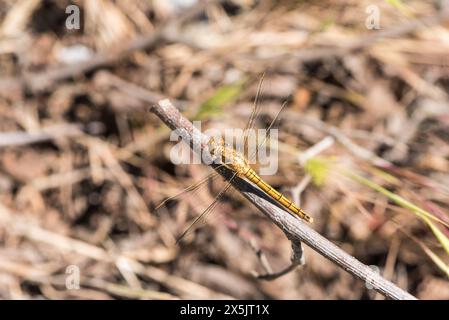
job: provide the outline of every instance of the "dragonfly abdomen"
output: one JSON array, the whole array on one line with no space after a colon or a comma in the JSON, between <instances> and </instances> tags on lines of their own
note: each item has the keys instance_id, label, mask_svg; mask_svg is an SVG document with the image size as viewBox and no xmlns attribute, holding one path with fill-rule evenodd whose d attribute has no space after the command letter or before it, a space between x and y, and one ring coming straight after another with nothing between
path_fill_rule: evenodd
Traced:
<instances>
[{"instance_id":1,"label":"dragonfly abdomen","mask_svg":"<svg viewBox=\"0 0 449 320\"><path fill-rule=\"evenodd\" d=\"M274 200L280 204L289 211L310 223L313 222L313 218L307 214L290 200L268 184L252 169L250 169L245 173L245 177L249 180L255 184L267 194Z\"/></svg>"}]
</instances>

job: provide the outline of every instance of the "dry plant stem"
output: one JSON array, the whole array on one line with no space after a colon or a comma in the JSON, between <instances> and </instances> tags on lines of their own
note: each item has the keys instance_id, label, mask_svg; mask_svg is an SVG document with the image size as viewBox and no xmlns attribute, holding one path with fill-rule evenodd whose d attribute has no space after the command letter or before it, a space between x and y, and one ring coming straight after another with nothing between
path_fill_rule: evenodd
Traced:
<instances>
[{"instance_id":1,"label":"dry plant stem","mask_svg":"<svg viewBox=\"0 0 449 320\"><path fill-rule=\"evenodd\" d=\"M292 242L292 246L293 254L291 260L291 264L285 268L277 272L273 272L271 267L261 249L256 246L255 244L251 244L254 251L261 262L267 274L259 274L253 271L253 275L258 279L262 280L271 281L276 279L294 270L298 266L304 265L305 261L303 253L302 244L299 242Z\"/></svg>"},{"instance_id":2,"label":"dry plant stem","mask_svg":"<svg viewBox=\"0 0 449 320\"><path fill-rule=\"evenodd\" d=\"M54 67L38 73L33 73L23 74L17 78L8 78L0 79L0 94L7 94L11 92L18 92L27 91L34 93L47 90L59 81L82 75L96 69L114 64L122 58L137 50L148 49L155 47L162 42L172 37L172 33L184 23L204 10L207 5L219 0L201 0L198 4L183 12L180 16L171 18L152 34L139 37L131 41L126 45L116 50L111 50L94 55L91 59L83 63L59 67Z\"/></svg>"},{"instance_id":3,"label":"dry plant stem","mask_svg":"<svg viewBox=\"0 0 449 320\"><path fill-rule=\"evenodd\" d=\"M112 264L117 267L118 262L126 263L131 271L141 276L149 278L154 282L162 284L178 295L183 299L231 299L232 297L212 290L208 288L185 279L168 273L162 269L148 265L143 265L138 261L126 256L126 253L114 252L107 251L102 248L83 241L65 236L60 234L40 227L36 222L29 219L25 219L2 204L0 202L0 226L10 234L19 235L33 241L47 244L62 253L72 253L92 259ZM21 268L15 263L0 258L0 273L5 270L9 273L15 274L37 283L41 283L48 280L49 275L41 270L33 267ZM28 213L24 216L30 216Z\"/></svg>"},{"instance_id":4,"label":"dry plant stem","mask_svg":"<svg viewBox=\"0 0 449 320\"><path fill-rule=\"evenodd\" d=\"M449 20L449 10L441 10L437 15L425 17L420 19L416 19L390 28L388 29L375 32L362 36L350 44L344 47L322 48L313 48L300 50L299 52L294 55L298 60L304 63L320 60L332 57L341 57L355 51L364 49L376 43L382 39L386 39L397 38L412 33L425 27L430 27L441 24L443 22Z\"/></svg>"},{"instance_id":5,"label":"dry plant stem","mask_svg":"<svg viewBox=\"0 0 449 320\"><path fill-rule=\"evenodd\" d=\"M347 253L312 229L308 224L294 217L278 207L259 189L243 179L236 178L232 181L232 185L260 210L263 214L275 223L285 234L289 240L298 245L301 241L306 244L321 255L330 260L345 270L352 275L371 285L373 289L388 298L399 300L412 300L416 298L384 278L369 267L365 265ZM192 123L181 115L168 99L165 99L150 108L150 111L157 115L167 126L176 131L185 141L189 141L191 145L201 147L193 149L200 152L206 150L208 138L201 133ZM228 178L230 173L227 169L221 168L218 172Z\"/></svg>"},{"instance_id":6,"label":"dry plant stem","mask_svg":"<svg viewBox=\"0 0 449 320\"><path fill-rule=\"evenodd\" d=\"M142 101L142 104L155 103L161 99L166 98L162 94L152 91L134 84L121 78L110 72L104 70L98 72L95 76L95 82L100 85L110 90L118 90L130 96L130 97L137 98ZM175 106L181 110L184 110L188 102L181 100L177 100L173 99L172 101Z\"/></svg>"},{"instance_id":7,"label":"dry plant stem","mask_svg":"<svg viewBox=\"0 0 449 320\"><path fill-rule=\"evenodd\" d=\"M80 126L71 124L62 124L60 125L53 125L35 132L26 132L22 131L8 132L0 132L0 148L4 147L19 146L35 143L44 142L49 140L58 139L62 137L71 137L78 136L82 135L82 131Z\"/></svg>"},{"instance_id":8,"label":"dry plant stem","mask_svg":"<svg viewBox=\"0 0 449 320\"><path fill-rule=\"evenodd\" d=\"M271 274L273 273L271 266L268 261L268 260L263 252L254 239L251 239L250 244L251 247L255 253L261 264L266 273ZM259 277L259 273L258 275L254 270L253 274L255 277Z\"/></svg>"}]
</instances>

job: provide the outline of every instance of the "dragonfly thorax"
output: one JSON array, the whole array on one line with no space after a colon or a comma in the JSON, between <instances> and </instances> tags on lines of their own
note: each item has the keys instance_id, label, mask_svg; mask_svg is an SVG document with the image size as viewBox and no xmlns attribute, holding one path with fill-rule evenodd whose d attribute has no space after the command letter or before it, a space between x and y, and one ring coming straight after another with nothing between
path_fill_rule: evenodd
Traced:
<instances>
[{"instance_id":1,"label":"dragonfly thorax","mask_svg":"<svg viewBox=\"0 0 449 320\"><path fill-rule=\"evenodd\" d=\"M249 162L246 157L232 148L223 143L216 143L212 140L209 144L209 148L210 152L213 156L217 157L220 162L229 168L234 171L239 175L243 175L250 169Z\"/></svg>"}]
</instances>

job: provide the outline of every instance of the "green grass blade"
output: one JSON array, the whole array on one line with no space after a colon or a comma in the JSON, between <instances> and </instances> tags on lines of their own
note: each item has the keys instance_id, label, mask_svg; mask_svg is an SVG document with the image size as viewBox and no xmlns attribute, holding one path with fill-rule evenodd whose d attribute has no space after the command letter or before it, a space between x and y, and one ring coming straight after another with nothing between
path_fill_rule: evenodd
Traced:
<instances>
[{"instance_id":1,"label":"green grass blade","mask_svg":"<svg viewBox=\"0 0 449 320\"><path fill-rule=\"evenodd\" d=\"M397 195L383 187L373 182L368 179L343 169L342 173L353 180L358 182L388 197L392 201L398 205L411 211L426 223L429 227L437 239L441 244L449 256L449 239L443 233L434 223L435 222L441 223L445 226L448 226L448 224L440 219L436 217L427 211L415 205L402 197Z\"/></svg>"},{"instance_id":2,"label":"green grass blade","mask_svg":"<svg viewBox=\"0 0 449 320\"><path fill-rule=\"evenodd\" d=\"M384 195L399 206L409 210L413 213L425 223L426 223L434 235L440 243L449 256L449 239L439 228L435 223L436 222L448 227L449 227L447 223L425 210L414 204L402 197L390 191L378 184L364 177L346 169L340 167L332 163L331 160L322 158L310 158L305 165L305 170L311 175L314 183L318 186L322 185L330 172L338 172L351 179ZM443 263L444 266L443 271L447 272L447 268L442 261L438 261L438 264ZM388 180L393 180L394 176L390 176ZM430 258L435 261L434 257Z\"/></svg>"},{"instance_id":3,"label":"green grass blade","mask_svg":"<svg viewBox=\"0 0 449 320\"><path fill-rule=\"evenodd\" d=\"M223 110L222 111L222 106L236 101L246 87L247 82L246 80L242 80L228 85L225 85L217 89L214 94L203 103L200 107L197 113L194 115L193 120L201 120L207 118L216 116L222 114Z\"/></svg>"}]
</instances>

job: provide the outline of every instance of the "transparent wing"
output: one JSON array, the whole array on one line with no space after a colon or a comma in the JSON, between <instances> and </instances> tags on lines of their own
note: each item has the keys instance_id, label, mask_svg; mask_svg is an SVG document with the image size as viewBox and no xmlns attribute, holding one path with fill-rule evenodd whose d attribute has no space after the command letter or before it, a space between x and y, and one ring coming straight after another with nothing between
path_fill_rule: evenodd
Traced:
<instances>
[{"instance_id":1,"label":"transparent wing","mask_svg":"<svg viewBox=\"0 0 449 320\"><path fill-rule=\"evenodd\" d=\"M249 130L252 129L255 123L255 119L257 118L259 111L259 100L262 89L265 76L265 74L262 74L261 78L260 78L256 95L255 99L254 99L252 111L245 128L244 133L244 146L246 149L248 138Z\"/></svg>"},{"instance_id":2,"label":"transparent wing","mask_svg":"<svg viewBox=\"0 0 449 320\"><path fill-rule=\"evenodd\" d=\"M262 147L263 147L266 142L269 135L269 133L274 124L279 120L279 117L282 112L289 102L289 100L286 100L282 105L280 109L271 122L266 131L266 133L264 138L261 143L259 143L255 151L252 155L249 155L248 159L251 161L253 161L255 156L257 155L258 150Z\"/></svg>"},{"instance_id":3,"label":"transparent wing","mask_svg":"<svg viewBox=\"0 0 449 320\"><path fill-rule=\"evenodd\" d=\"M166 205L168 201L176 199L181 197L186 194L190 192L194 192L206 185L208 181L212 181L216 179L216 178L220 176L217 172L213 172L209 174L206 177L195 183L182 190L178 193L174 195L167 198L158 205L154 209L156 212L161 208ZM221 165L216 168L219 168L223 166L224 165Z\"/></svg>"},{"instance_id":4,"label":"transparent wing","mask_svg":"<svg viewBox=\"0 0 449 320\"><path fill-rule=\"evenodd\" d=\"M178 244L183 238L194 230L200 224L204 224L209 216L217 206L221 197L227 192L232 185L231 183L237 174L235 172L226 185L218 194L213 201L188 227L177 239ZM253 128L260 111L259 100L263 85L265 74L262 75L259 81L258 87L251 114L246 125L244 132L244 146L246 147L248 140L249 131ZM180 193L167 199L157 207L158 208L168 201L177 197L187 192L195 190L205 183L209 179L214 178L220 174L214 173L204 179L180 192ZM259 146L259 149L266 142L269 131L276 121L286 104L286 102L282 105L281 109L273 120L268 128L266 137ZM255 153L252 157L256 155L258 148Z\"/></svg>"},{"instance_id":5,"label":"transparent wing","mask_svg":"<svg viewBox=\"0 0 449 320\"><path fill-rule=\"evenodd\" d=\"M183 238L194 230L199 224L203 224L206 222L207 218L213 211L216 207L219 202L220 198L227 192L232 185L231 183L237 174L238 173L234 173L233 175L225 186L218 194L215 198L213 202L197 217L194 220L188 227L177 239L176 243L179 243Z\"/></svg>"}]
</instances>

